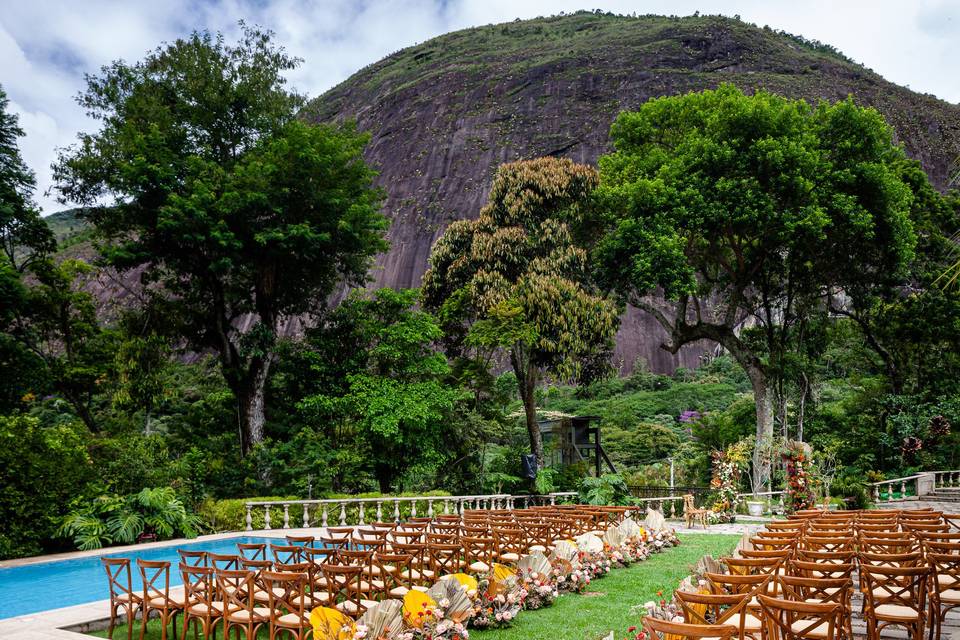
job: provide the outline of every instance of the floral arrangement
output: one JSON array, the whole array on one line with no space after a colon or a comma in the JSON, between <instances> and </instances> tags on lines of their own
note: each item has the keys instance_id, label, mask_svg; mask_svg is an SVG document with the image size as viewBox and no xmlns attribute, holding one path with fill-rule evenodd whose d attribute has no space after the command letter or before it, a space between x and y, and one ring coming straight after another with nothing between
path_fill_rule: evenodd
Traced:
<instances>
[{"instance_id":1,"label":"floral arrangement","mask_svg":"<svg viewBox=\"0 0 960 640\"><path fill-rule=\"evenodd\" d=\"M723 514L732 514L736 507L738 488L741 471L740 466L734 461L730 459L726 452L714 451L712 455L713 463L713 476L711 480L711 487L717 491L717 499L712 509L713 512Z\"/></svg>"},{"instance_id":2,"label":"floral arrangement","mask_svg":"<svg viewBox=\"0 0 960 640\"><path fill-rule=\"evenodd\" d=\"M597 552L580 552L580 563L587 576L592 580L601 578L608 574L612 566L612 562L609 556L601 550Z\"/></svg>"},{"instance_id":3,"label":"floral arrangement","mask_svg":"<svg viewBox=\"0 0 960 640\"><path fill-rule=\"evenodd\" d=\"M553 569L548 559L540 551L522 557L518 563L518 577L527 593L523 608L530 610L535 610L552 605L559 594L553 573Z\"/></svg>"},{"instance_id":4,"label":"floral arrangement","mask_svg":"<svg viewBox=\"0 0 960 640\"><path fill-rule=\"evenodd\" d=\"M492 570L478 580L477 596L474 601L474 613L470 620L471 626L478 628L498 628L511 626L513 621L523 608L529 592L513 570L508 567L495 564Z\"/></svg>"},{"instance_id":5,"label":"floral arrangement","mask_svg":"<svg viewBox=\"0 0 960 640\"><path fill-rule=\"evenodd\" d=\"M811 450L808 444L796 441L788 441L785 446L782 456L785 465L787 502L786 507L789 512L810 508L816 505L812 489L810 472Z\"/></svg>"}]
</instances>

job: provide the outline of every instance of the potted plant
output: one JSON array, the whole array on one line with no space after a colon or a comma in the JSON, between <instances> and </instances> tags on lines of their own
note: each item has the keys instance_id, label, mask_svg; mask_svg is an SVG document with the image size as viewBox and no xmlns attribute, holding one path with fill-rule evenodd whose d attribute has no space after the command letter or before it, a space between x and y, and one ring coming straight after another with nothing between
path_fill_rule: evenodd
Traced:
<instances>
[{"instance_id":1,"label":"potted plant","mask_svg":"<svg viewBox=\"0 0 960 640\"><path fill-rule=\"evenodd\" d=\"M755 517L759 517L763 515L766 506L764 501L760 500L747 500L746 503L748 510L749 515Z\"/></svg>"}]
</instances>

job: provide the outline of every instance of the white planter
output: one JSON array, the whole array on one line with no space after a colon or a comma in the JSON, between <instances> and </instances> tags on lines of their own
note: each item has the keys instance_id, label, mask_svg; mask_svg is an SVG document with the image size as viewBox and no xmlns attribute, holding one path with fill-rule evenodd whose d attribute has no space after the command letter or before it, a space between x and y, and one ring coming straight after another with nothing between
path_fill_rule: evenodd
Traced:
<instances>
[{"instance_id":1,"label":"white planter","mask_svg":"<svg viewBox=\"0 0 960 640\"><path fill-rule=\"evenodd\" d=\"M748 512L750 516L758 517L763 515L764 507L764 502L760 501L747 501Z\"/></svg>"}]
</instances>

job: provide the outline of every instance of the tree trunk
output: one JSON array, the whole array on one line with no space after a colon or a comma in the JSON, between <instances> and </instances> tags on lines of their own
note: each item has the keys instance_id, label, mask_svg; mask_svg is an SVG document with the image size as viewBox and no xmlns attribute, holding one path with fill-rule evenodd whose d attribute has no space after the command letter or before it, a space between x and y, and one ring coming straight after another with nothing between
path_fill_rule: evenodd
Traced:
<instances>
[{"instance_id":1,"label":"tree trunk","mask_svg":"<svg viewBox=\"0 0 960 640\"><path fill-rule=\"evenodd\" d=\"M538 381L538 370L528 362L524 362L523 356L514 348L511 352L511 361L517 379L519 394L524 406L526 423L532 453L535 457L538 470L545 466L545 459L542 438L537 420L535 392Z\"/></svg>"},{"instance_id":2,"label":"tree trunk","mask_svg":"<svg viewBox=\"0 0 960 640\"><path fill-rule=\"evenodd\" d=\"M769 450L773 439L774 417L774 409L766 373L758 367L748 367L747 372L753 389L756 411L756 443L753 459L753 488L754 492L769 490L771 463Z\"/></svg>"},{"instance_id":3,"label":"tree trunk","mask_svg":"<svg viewBox=\"0 0 960 640\"><path fill-rule=\"evenodd\" d=\"M258 444L264 440L265 411L265 389L268 377L270 365L270 359L256 359L250 363L247 373L241 379L235 392L239 406L239 412L242 455L246 455Z\"/></svg>"}]
</instances>

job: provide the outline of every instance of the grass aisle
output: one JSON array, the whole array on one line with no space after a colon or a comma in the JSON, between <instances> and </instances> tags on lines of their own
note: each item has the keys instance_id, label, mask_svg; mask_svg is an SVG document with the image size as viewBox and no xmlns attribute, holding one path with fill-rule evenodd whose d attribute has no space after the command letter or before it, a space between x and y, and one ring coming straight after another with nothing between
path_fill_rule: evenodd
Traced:
<instances>
[{"instance_id":1,"label":"grass aisle","mask_svg":"<svg viewBox=\"0 0 960 640\"><path fill-rule=\"evenodd\" d=\"M713 534L689 534L680 536L682 544L626 569L614 569L603 579L591 583L587 595L565 594L556 601L553 606L542 610L521 612L510 629L482 631L470 630L471 640L595 640L615 629L617 638L623 638L628 627L638 624L637 616L631 613L631 608L656 598L656 592L662 588L667 595L688 573L691 567L706 553L717 557L731 553L740 536ZM150 622L145 640L159 640L161 636L159 626L154 620ZM114 640L126 640L126 627L119 627L114 633ZM218 624L216 638L222 638L222 630ZM98 637L106 637L106 631L91 634ZM139 622L135 628L134 639L139 635ZM265 631L257 637L267 638Z\"/></svg>"},{"instance_id":2,"label":"grass aisle","mask_svg":"<svg viewBox=\"0 0 960 640\"><path fill-rule=\"evenodd\" d=\"M627 628L638 624L638 617L630 608L656 598L656 591L663 589L665 597L689 573L692 566L706 553L717 557L730 554L739 539L737 535L703 534L680 535L681 545L651 557L626 569L615 569L602 579L591 583L586 594L563 594L551 607L541 610L520 612L512 628L486 631L470 630L471 640L595 640L614 630L617 638L625 637Z\"/></svg>"}]
</instances>

